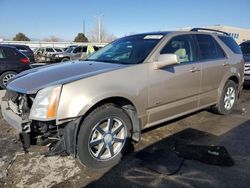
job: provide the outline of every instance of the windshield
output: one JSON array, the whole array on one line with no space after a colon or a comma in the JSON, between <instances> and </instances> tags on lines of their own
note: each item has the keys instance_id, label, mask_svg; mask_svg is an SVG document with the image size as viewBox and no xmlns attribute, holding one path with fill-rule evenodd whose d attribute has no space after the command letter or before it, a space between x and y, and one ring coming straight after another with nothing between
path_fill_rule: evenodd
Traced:
<instances>
[{"instance_id":1,"label":"windshield","mask_svg":"<svg viewBox=\"0 0 250 188\"><path fill-rule=\"evenodd\" d=\"M145 35L138 35L126 37L119 39L99 50L88 58L87 60L92 61L98 61L111 63L126 64L135 64L142 63L163 36L164 35L147 35L143 34Z\"/></svg>"},{"instance_id":2,"label":"windshield","mask_svg":"<svg viewBox=\"0 0 250 188\"><path fill-rule=\"evenodd\" d=\"M246 44L241 44L240 46L243 54L246 55L250 55L250 43L244 43Z\"/></svg>"},{"instance_id":3,"label":"windshield","mask_svg":"<svg viewBox=\"0 0 250 188\"><path fill-rule=\"evenodd\" d=\"M73 53L71 52L76 48L74 47L68 47L65 51L65 52L69 53Z\"/></svg>"}]
</instances>

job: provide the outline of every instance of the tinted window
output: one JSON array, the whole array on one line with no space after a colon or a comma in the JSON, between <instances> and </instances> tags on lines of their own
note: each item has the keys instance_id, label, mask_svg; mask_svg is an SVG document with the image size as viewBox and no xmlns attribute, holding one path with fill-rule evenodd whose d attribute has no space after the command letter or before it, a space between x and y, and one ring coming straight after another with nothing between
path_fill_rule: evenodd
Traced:
<instances>
[{"instance_id":1,"label":"tinted window","mask_svg":"<svg viewBox=\"0 0 250 188\"><path fill-rule=\"evenodd\" d=\"M6 58L5 57L5 56L2 48L0 48L0 59Z\"/></svg>"},{"instance_id":2,"label":"tinted window","mask_svg":"<svg viewBox=\"0 0 250 188\"><path fill-rule=\"evenodd\" d=\"M73 53L80 53L82 51L82 47L78 47L74 49Z\"/></svg>"},{"instance_id":3,"label":"tinted window","mask_svg":"<svg viewBox=\"0 0 250 188\"><path fill-rule=\"evenodd\" d=\"M82 48L82 52L87 52L87 46L83 46Z\"/></svg>"},{"instance_id":4,"label":"tinted window","mask_svg":"<svg viewBox=\"0 0 250 188\"><path fill-rule=\"evenodd\" d=\"M246 55L250 55L250 43L242 43L240 46L243 54Z\"/></svg>"},{"instance_id":5,"label":"tinted window","mask_svg":"<svg viewBox=\"0 0 250 188\"><path fill-rule=\"evenodd\" d=\"M62 50L60 49L56 49L58 48L54 49L58 52L62 52Z\"/></svg>"},{"instance_id":6,"label":"tinted window","mask_svg":"<svg viewBox=\"0 0 250 188\"><path fill-rule=\"evenodd\" d=\"M213 38L216 48L217 54L217 58L225 58L226 57L225 53L222 48L217 42L217 40L216 42Z\"/></svg>"},{"instance_id":7,"label":"tinted window","mask_svg":"<svg viewBox=\"0 0 250 188\"><path fill-rule=\"evenodd\" d=\"M51 48L46 48L46 52L53 52L55 51Z\"/></svg>"},{"instance_id":8,"label":"tinted window","mask_svg":"<svg viewBox=\"0 0 250 188\"><path fill-rule=\"evenodd\" d=\"M17 49L21 52L30 52L31 51L28 47L22 46L15 46L16 48Z\"/></svg>"},{"instance_id":9,"label":"tinted window","mask_svg":"<svg viewBox=\"0 0 250 188\"><path fill-rule=\"evenodd\" d=\"M242 54L241 50L239 46L235 41L233 38L225 36L218 36L224 43L225 44L235 53L238 54Z\"/></svg>"},{"instance_id":10,"label":"tinted window","mask_svg":"<svg viewBox=\"0 0 250 188\"><path fill-rule=\"evenodd\" d=\"M213 38L212 36L208 35L198 34L200 35L196 35L198 43L198 44L200 51L200 60L206 60L217 59L225 57L224 53L220 46L218 44Z\"/></svg>"},{"instance_id":11,"label":"tinted window","mask_svg":"<svg viewBox=\"0 0 250 188\"><path fill-rule=\"evenodd\" d=\"M196 57L194 53L195 50L194 49L193 39L191 35L181 35L183 36L179 36L175 37L168 42L165 47L161 50L161 54L169 54L167 53L173 54L173 53L177 55L179 58L180 62L189 62L196 61Z\"/></svg>"},{"instance_id":12,"label":"tinted window","mask_svg":"<svg viewBox=\"0 0 250 188\"><path fill-rule=\"evenodd\" d=\"M16 59L22 56L22 54L18 52L18 51L13 48L1 48L0 56L1 58Z\"/></svg>"}]
</instances>

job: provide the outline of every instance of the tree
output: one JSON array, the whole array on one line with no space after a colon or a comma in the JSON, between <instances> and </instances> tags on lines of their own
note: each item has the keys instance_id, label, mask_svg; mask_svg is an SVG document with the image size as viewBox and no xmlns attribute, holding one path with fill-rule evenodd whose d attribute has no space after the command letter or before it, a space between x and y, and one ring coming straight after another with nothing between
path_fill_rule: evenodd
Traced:
<instances>
[{"instance_id":1,"label":"tree","mask_svg":"<svg viewBox=\"0 0 250 188\"><path fill-rule=\"evenodd\" d=\"M20 32L17 34L16 35L13 39L15 41L30 41L30 39L24 34Z\"/></svg>"},{"instance_id":2,"label":"tree","mask_svg":"<svg viewBox=\"0 0 250 188\"><path fill-rule=\"evenodd\" d=\"M109 33L104 24L102 23L101 22L100 32L100 36L101 42L105 42L107 43L111 42L116 39L116 36L112 35L114 34ZM99 26L97 22L90 30L89 38L91 42L99 42Z\"/></svg>"},{"instance_id":3,"label":"tree","mask_svg":"<svg viewBox=\"0 0 250 188\"><path fill-rule=\"evenodd\" d=\"M75 37L74 42L88 42L88 38L83 34L85 33L77 33L79 34Z\"/></svg>"}]
</instances>

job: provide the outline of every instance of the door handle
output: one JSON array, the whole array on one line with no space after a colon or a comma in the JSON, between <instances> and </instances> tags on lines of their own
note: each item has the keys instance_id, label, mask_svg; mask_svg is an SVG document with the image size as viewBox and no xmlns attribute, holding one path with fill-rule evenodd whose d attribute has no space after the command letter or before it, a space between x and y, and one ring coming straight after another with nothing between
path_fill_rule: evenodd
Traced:
<instances>
[{"instance_id":1,"label":"door handle","mask_svg":"<svg viewBox=\"0 0 250 188\"><path fill-rule=\"evenodd\" d=\"M224 64L223 62L223 66L227 67L228 65L229 67L229 63L225 62Z\"/></svg>"},{"instance_id":2,"label":"door handle","mask_svg":"<svg viewBox=\"0 0 250 188\"><path fill-rule=\"evenodd\" d=\"M195 72L199 72L201 70L196 67L192 67L192 69L190 69L190 72L194 73Z\"/></svg>"}]
</instances>

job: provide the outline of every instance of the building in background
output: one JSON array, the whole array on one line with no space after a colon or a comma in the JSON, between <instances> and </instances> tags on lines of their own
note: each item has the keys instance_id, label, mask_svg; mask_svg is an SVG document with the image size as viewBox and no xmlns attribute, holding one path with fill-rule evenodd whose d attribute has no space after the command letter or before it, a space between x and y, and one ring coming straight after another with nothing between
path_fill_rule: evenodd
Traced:
<instances>
[{"instance_id":1,"label":"building in background","mask_svg":"<svg viewBox=\"0 0 250 188\"><path fill-rule=\"evenodd\" d=\"M201 28L206 28L211 29L223 31L229 33L230 36L234 38L237 43L239 44L245 41L250 40L250 29L247 29L235 27L223 25L216 25L212 26L206 26ZM180 30L188 30L192 29L192 27L189 27L185 28L180 28Z\"/></svg>"},{"instance_id":2,"label":"building in background","mask_svg":"<svg viewBox=\"0 0 250 188\"><path fill-rule=\"evenodd\" d=\"M250 40L250 29L247 29L235 27L223 25L216 25L212 26L207 26L206 28L218 30L223 31L229 33L230 36L234 38L237 43L239 44L245 41Z\"/></svg>"}]
</instances>

